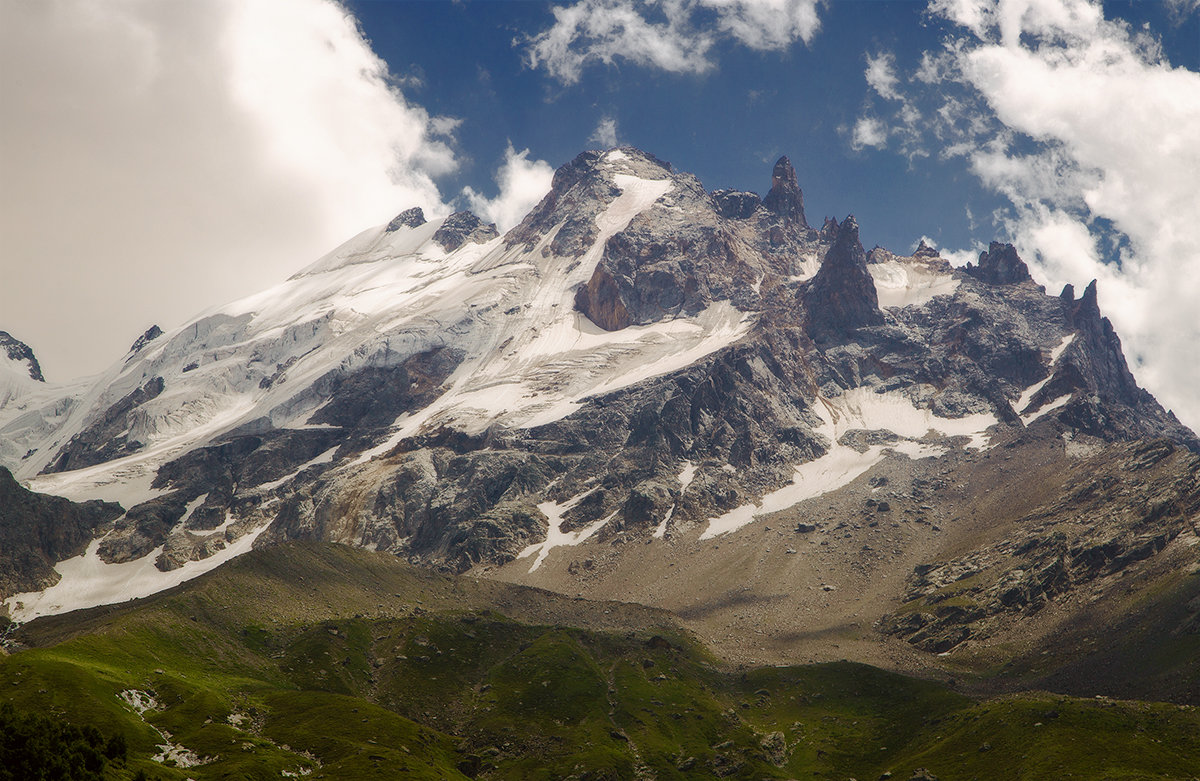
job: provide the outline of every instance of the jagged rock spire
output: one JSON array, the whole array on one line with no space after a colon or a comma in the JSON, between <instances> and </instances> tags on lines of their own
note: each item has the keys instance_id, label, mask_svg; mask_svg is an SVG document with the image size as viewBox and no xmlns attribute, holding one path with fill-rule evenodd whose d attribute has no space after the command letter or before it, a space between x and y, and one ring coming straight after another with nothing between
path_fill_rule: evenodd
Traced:
<instances>
[{"instance_id":1,"label":"jagged rock spire","mask_svg":"<svg viewBox=\"0 0 1200 781\"><path fill-rule=\"evenodd\" d=\"M884 318L878 304L878 297L874 282L867 268L866 254L859 238L859 229L854 216L848 216L838 227L834 243L827 252L817 273L803 294L803 300L807 311L809 332L816 341L828 341L860 327L884 324Z\"/></svg>"},{"instance_id":2,"label":"jagged rock spire","mask_svg":"<svg viewBox=\"0 0 1200 781\"><path fill-rule=\"evenodd\" d=\"M932 247L922 238L917 249L913 252L913 257L933 258L940 257L939 251Z\"/></svg>"},{"instance_id":3,"label":"jagged rock spire","mask_svg":"<svg viewBox=\"0 0 1200 781\"><path fill-rule=\"evenodd\" d=\"M762 204L772 213L807 227L804 211L802 191L799 187L795 170L787 157L783 156L775 164L772 175L772 186Z\"/></svg>"},{"instance_id":4,"label":"jagged rock spire","mask_svg":"<svg viewBox=\"0 0 1200 781\"><path fill-rule=\"evenodd\" d=\"M1032 280L1027 265L1020 257L1012 244L996 242L992 241L987 252L980 253L978 265L969 264L962 270L984 282L995 285L1019 283Z\"/></svg>"}]
</instances>

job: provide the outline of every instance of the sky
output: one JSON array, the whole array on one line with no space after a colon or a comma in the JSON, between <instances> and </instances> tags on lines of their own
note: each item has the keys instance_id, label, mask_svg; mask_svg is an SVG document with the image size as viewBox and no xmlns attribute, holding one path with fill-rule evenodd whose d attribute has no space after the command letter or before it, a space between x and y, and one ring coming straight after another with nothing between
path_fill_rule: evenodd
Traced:
<instances>
[{"instance_id":1,"label":"sky","mask_svg":"<svg viewBox=\"0 0 1200 781\"><path fill-rule=\"evenodd\" d=\"M706 186L766 191L773 161L786 154L796 167L810 221L855 214L864 243L906 253L923 237L960 265L993 240L1012 241L1051 293L1098 278L1102 310L1114 321L1137 379L1193 428L1200 428L1200 314L1200 0L1089 2L1085 0L506 0L0 0L0 328L33 346L51 382L94 373L117 361L151 323L169 330L202 310L275 284L356 233L417 204L432 216L468 207L503 229L512 226L547 191L553 170L584 150L630 143L697 175Z\"/></svg>"}]
</instances>

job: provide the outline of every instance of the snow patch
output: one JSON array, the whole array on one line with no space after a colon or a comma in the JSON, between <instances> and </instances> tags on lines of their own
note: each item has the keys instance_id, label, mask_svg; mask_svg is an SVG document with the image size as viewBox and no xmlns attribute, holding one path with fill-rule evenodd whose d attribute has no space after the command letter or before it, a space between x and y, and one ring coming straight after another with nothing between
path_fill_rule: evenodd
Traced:
<instances>
[{"instance_id":1,"label":"snow patch","mask_svg":"<svg viewBox=\"0 0 1200 781\"><path fill-rule=\"evenodd\" d=\"M922 264L887 261L868 265L868 270L873 278L880 307L897 308L916 305L920 306L937 296L952 295L961 282L948 273L937 271Z\"/></svg>"},{"instance_id":2,"label":"snow patch","mask_svg":"<svg viewBox=\"0 0 1200 781\"><path fill-rule=\"evenodd\" d=\"M1050 412L1066 405L1071 399L1071 394L1065 394L1042 406L1034 412L1026 415L1021 415L1021 420L1026 427L1039 418Z\"/></svg>"},{"instance_id":3,"label":"snow patch","mask_svg":"<svg viewBox=\"0 0 1200 781\"><path fill-rule=\"evenodd\" d=\"M1043 415L1066 404L1070 399L1070 394L1058 398L1038 410L1030 411L1029 407L1033 398L1054 376L1056 363L1068 346L1074 341L1076 334L1072 333L1064 337L1056 347L1051 350L1048 376L1025 389L1019 397L1013 408L1020 416L1026 426Z\"/></svg>"},{"instance_id":4,"label":"snow patch","mask_svg":"<svg viewBox=\"0 0 1200 781\"><path fill-rule=\"evenodd\" d=\"M697 468L695 464L689 460L682 461L682 467L678 476L679 481L681 486L679 495L680 499L694 479ZM669 522L678 504L672 504L662 519L653 532L652 537L660 539L664 537Z\"/></svg>"},{"instance_id":5,"label":"snow patch","mask_svg":"<svg viewBox=\"0 0 1200 781\"><path fill-rule=\"evenodd\" d=\"M301 473L310 467L315 465L331 463L337 451L340 446L335 445L327 450L301 465L290 473L276 480L256 486L254 490L264 492L269 492L281 486L295 478Z\"/></svg>"},{"instance_id":6,"label":"snow patch","mask_svg":"<svg viewBox=\"0 0 1200 781\"><path fill-rule=\"evenodd\" d=\"M560 504L552 501L540 503L536 506L547 518L549 522L546 539L542 542L528 546L517 556L518 560L536 554L536 558L529 570L530 574L539 568L551 550L556 547L577 545L589 538L616 515L616 511L574 532L563 532L560 528L563 515L597 489L593 488Z\"/></svg>"},{"instance_id":7,"label":"snow patch","mask_svg":"<svg viewBox=\"0 0 1200 781\"><path fill-rule=\"evenodd\" d=\"M787 485L764 496L759 504L743 505L716 518L710 519L707 527L699 539L704 540L735 531L761 517L793 506L805 500L815 498L848 484L882 460L884 448L880 446L871 447L864 454L848 447L834 446L826 455L796 467L791 482Z\"/></svg>"},{"instance_id":8,"label":"snow patch","mask_svg":"<svg viewBox=\"0 0 1200 781\"><path fill-rule=\"evenodd\" d=\"M942 456L949 450L942 445L910 441L873 446L861 453L850 447L838 444L838 439L847 431L858 429L889 431L906 440L919 439L933 433L947 437L970 436L969 448L986 446L986 429L999 422L996 417L987 413L979 413L955 419L941 418L930 411L917 408L909 398L898 392L878 393L868 386L847 390L839 397L831 399L820 396L814 410L823 421L817 431L830 439L830 449L824 456L796 466L790 484L764 496L760 503L743 505L709 521L699 539L704 540L735 531L759 518L842 488L869 470L892 452L914 459Z\"/></svg>"},{"instance_id":9,"label":"snow patch","mask_svg":"<svg viewBox=\"0 0 1200 781\"><path fill-rule=\"evenodd\" d=\"M42 616L59 614L80 609L123 602L147 596L175 586L199 576L249 551L257 537L269 526L267 522L245 534L208 558L184 563L181 567L164 573L155 567L155 561L164 549L161 545L142 558L130 562L113 564L102 561L98 552L101 539L94 539L82 555L59 562L54 568L62 576L58 583L40 592L29 592L13 595L4 602L14 620L27 621Z\"/></svg>"},{"instance_id":10,"label":"snow patch","mask_svg":"<svg viewBox=\"0 0 1200 781\"><path fill-rule=\"evenodd\" d=\"M880 393L869 387L859 387L844 392L841 396L831 399L819 398L815 410L826 423L820 431L836 442L846 431L857 429L889 431L904 439L921 439L931 432L946 437L966 436L971 440L966 447L981 449L986 447L988 438L986 430L1000 422L992 413L976 413L958 418L946 418L935 415L931 410L918 408L908 396L896 391Z\"/></svg>"}]
</instances>

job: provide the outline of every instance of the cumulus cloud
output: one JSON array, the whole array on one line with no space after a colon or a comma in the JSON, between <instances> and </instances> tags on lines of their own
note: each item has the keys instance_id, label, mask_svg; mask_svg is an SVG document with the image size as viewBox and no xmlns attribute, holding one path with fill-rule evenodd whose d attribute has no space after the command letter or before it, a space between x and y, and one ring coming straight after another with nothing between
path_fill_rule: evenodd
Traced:
<instances>
[{"instance_id":1,"label":"cumulus cloud","mask_svg":"<svg viewBox=\"0 0 1200 781\"><path fill-rule=\"evenodd\" d=\"M618 142L617 127L617 121L611 117L605 117L601 119L596 128L588 140L589 144L594 144L604 149L608 149L617 146Z\"/></svg>"},{"instance_id":2,"label":"cumulus cloud","mask_svg":"<svg viewBox=\"0 0 1200 781\"><path fill-rule=\"evenodd\" d=\"M894 55L888 51L879 54L867 56L867 65L865 76L867 83L882 97L886 99L896 99L901 96L897 90L899 80L895 72L896 65Z\"/></svg>"},{"instance_id":3,"label":"cumulus cloud","mask_svg":"<svg viewBox=\"0 0 1200 781\"><path fill-rule=\"evenodd\" d=\"M6 109L0 132L2 270L0 325L34 345L52 378L96 371L119 357L133 339L154 321L168 328L199 309L276 282L353 233L414 204L434 213L446 211L435 179L457 166L448 138L455 121L432 116L399 93L350 14L333 0L215 0L203 3L57 1L0 5L0 101Z\"/></svg>"},{"instance_id":4,"label":"cumulus cloud","mask_svg":"<svg viewBox=\"0 0 1200 781\"><path fill-rule=\"evenodd\" d=\"M469 187L464 188L463 194L471 210L486 221L495 223L502 232L514 227L550 191L554 170L546 161L528 159L530 152L527 148L517 153L510 142L507 148L504 161L494 176L500 192L495 198L489 199Z\"/></svg>"},{"instance_id":5,"label":"cumulus cloud","mask_svg":"<svg viewBox=\"0 0 1200 781\"><path fill-rule=\"evenodd\" d=\"M963 158L984 184L1005 196L1011 207L1001 216L1003 227L1032 266L1036 277L1054 287L1098 279L1102 309L1113 319L1140 381L1193 428L1200 428L1200 363L1194 359L1200 324L1194 309L1200 290L1200 196L1194 180L1200 164L1200 73L1172 66L1149 34L1104 17L1102 5L1084 0L934 0L929 9L958 26L943 51L929 54L916 79L937 87L943 105L933 114L944 155Z\"/></svg>"},{"instance_id":6,"label":"cumulus cloud","mask_svg":"<svg viewBox=\"0 0 1200 781\"><path fill-rule=\"evenodd\" d=\"M810 41L821 26L817 10L820 0L579 0L573 4L554 8L555 24L525 42L528 65L542 68L564 84L577 83L585 66L594 63L611 65L619 60L676 73L704 73L715 66L709 54L717 41L727 39L760 51L785 49L797 40Z\"/></svg>"},{"instance_id":7,"label":"cumulus cloud","mask_svg":"<svg viewBox=\"0 0 1200 781\"><path fill-rule=\"evenodd\" d=\"M888 128L882 121L875 117L869 116L864 116L859 118L853 128L851 135L851 144L854 149L859 150L869 147L880 149L887 147Z\"/></svg>"}]
</instances>

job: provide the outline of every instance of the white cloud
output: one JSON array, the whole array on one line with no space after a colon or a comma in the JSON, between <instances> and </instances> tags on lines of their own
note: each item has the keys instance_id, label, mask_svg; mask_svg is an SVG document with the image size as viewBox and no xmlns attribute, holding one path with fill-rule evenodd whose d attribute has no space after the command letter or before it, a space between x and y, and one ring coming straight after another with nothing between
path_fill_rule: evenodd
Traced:
<instances>
[{"instance_id":1,"label":"white cloud","mask_svg":"<svg viewBox=\"0 0 1200 781\"><path fill-rule=\"evenodd\" d=\"M716 11L718 28L727 32L744 45L757 50L782 50L798 40L810 43L821 25L817 11L818 0L699 0L699 4Z\"/></svg>"},{"instance_id":2,"label":"white cloud","mask_svg":"<svg viewBox=\"0 0 1200 781\"><path fill-rule=\"evenodd\" d=\"M617 127L617 121L611 117L605 117L601 119L593 133L588 140L589 144L595 144L603 149L607 149L617 146L618 142Z\"/></svg>"},{"instance_id":3,"label":"white cloud","mask_svg":"<svg viewBox=\"0 0 1200 781\"><path fill-rule=\"evenodd\" d=\"M501 232L514 227L550 190L555 169L545 161L528 159L529 149L516 152L510 143L506 151L504 162L496 172L495 179L500 191L496 198L489 199L469 187L464 188L463 195L467 201L470 209L487 222L494 222Z\"/></svg>"},{"instance_id":4,"label":"white cloud","mask_svg":"<svg viewBox=\"0 0 1200 781\"><path fill-rule=\"evenodd\" d=\"M868 147L880 149L885 148L887 144L888 130L885 124L876 117L864 116L858 119L852 131L851 138L851 144L854 149L859 150Z\"/></svg>"},{"instance_id":5,"label":"white cloud","mask_svg":"<svg viewBox=\"0 0 1200 781\"><path fill-rule=\"evenodd\" d=\"M390 87L386 66L371 50L351 16L332 0L213 0L203 3L57 1L0 3L0 101L6 116L0 127L0 233L3 243L0 253L0 325L34 345L53 379L97 370L117 359L139 333L155 321L167 328L205 307L274 283L361 228L385 220L406 206L421 205L434 214L445 209L434 179L457 165L446 138L455 123L431 116Z\"/></svg>"},{"instance_id":6,"label":"white cloud","mask_svg":"<svg viewBox=\"0 0 1200 781\"><path fill-rule=\"evenodd\" d=\"M888 51L874 56L868 54L865 75L867 83L882 97L886 99L896 99L900 97L897 88L899 80L895 72L895 56Z\"/></svg>"},{"instance_id":7,"label":"white cloud","mask_svg":"<svg viewBox=\"0 0 1200 781\"><path fill-rule=\"evenodd\" d=\"M760 51L785 49L797 40L810 41L821 26L817 10L820 0L579 0L572 5L553 8L555 24L527 41L527 61L532 68L541 67L564 84L577 83L585 66L592 63L611 65L619 60L676 73L703 73L715 66L709 55L714 44L723 37Z\"/></svg>"},{"instance_id":8,"label":"white cloud","mask_svg":"<svg viewBox=\"0 0 1200 781\"><path fill-rule=\"evenodd\" d=\"M1004 225L1039 278L1053 286L1099 279L1101 306L1114 321L1141 382L1191 426L1200 429L1200 363L1194 359L1200 324L1194 309L1200 291L1200 192L1195 183L1200 162L1200 73L1169 65L1148 33L1105 19L1100 4L1081 0L935 0L930 9L962 27L945 49L923 62L917 78L943 89L952 81L968 89L968 94L944 97L937 130L952 156L963 156L983 183L1011 201ZM1125 237L1116 264L1101 253L1110 226Z\"/></svg>"}]
</instances>

